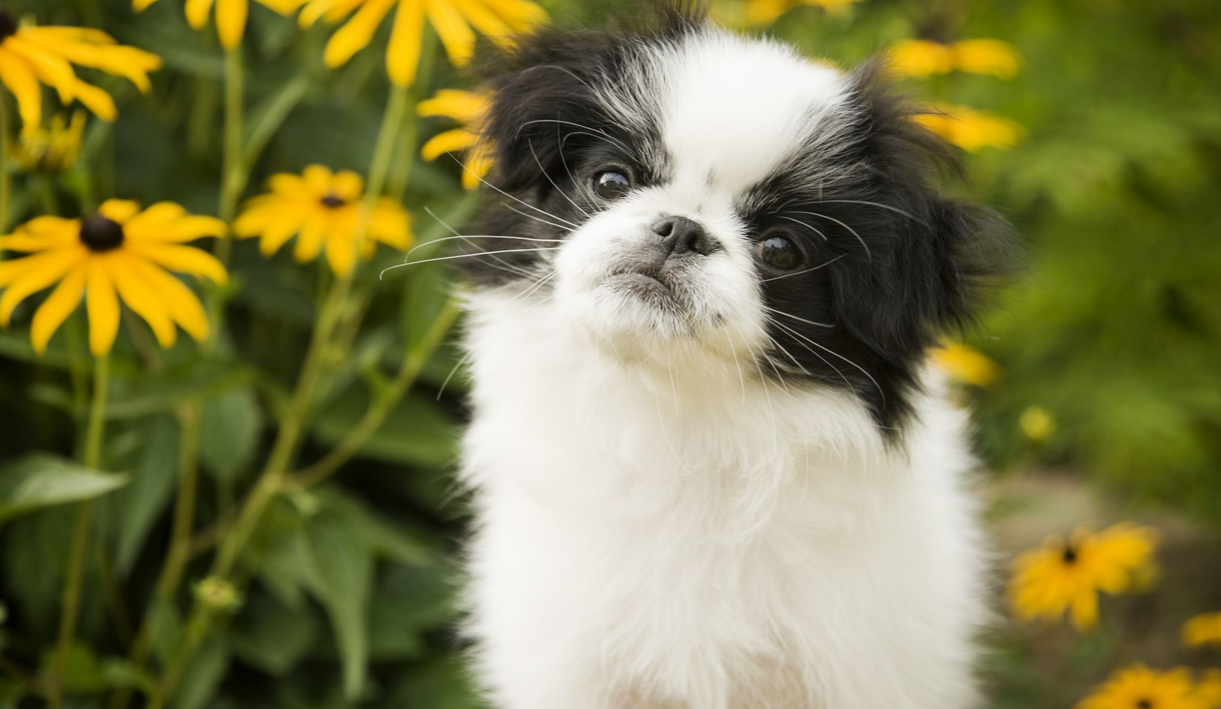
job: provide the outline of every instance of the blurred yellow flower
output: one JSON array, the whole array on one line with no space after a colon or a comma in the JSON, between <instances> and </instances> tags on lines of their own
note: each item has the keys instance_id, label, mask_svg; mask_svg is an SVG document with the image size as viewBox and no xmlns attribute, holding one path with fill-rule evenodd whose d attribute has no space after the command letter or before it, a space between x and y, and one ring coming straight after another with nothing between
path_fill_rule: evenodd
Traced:
<instances>
[{"instance_id":1,"label":"blurred yellow flower","mask_svg":"<svg viewBox=\"0 0 1221 709\"><path fill-rule=\"evenodd\" d=\"M369 45L383 19L397 6L393 27L386 53L387 70L392 81L400 87L412 85L418 68L425 19L435 28L451 61L458 67L467 66L473 54L477 31L501 45L510 45L514 35L530 31L547 19L547 14L540 6L528 0L307 0L299 19L305 27L324 17L334 24L356 11L352 18L332 36L325 49L324 60L329 67L340 67L359 51Z\"/></svg>"},{"instance_id":2,"label":"blurred yellow flower","mask_svg":"<svg viewBox=\"0 0 1221 709\"><path fill-rule=\"evenodd\" d=\"M972 39L949 44L920 39L912 39L897 43L889 52L889 66L892 71L901 76L924 77L949 73L955 70L971 73L992 75L1005 79L1012 79L1021 69L1021 56L1012 45L997 39Z\"/></svg>"},{"instance_id":3,"label":"blurred yellow flower","mask_svg":"<svg viewBox=\"0 0 1221 709\"><path fill-rule=\"evenodd\" d=\"M1057 620L1069 611L1074 625L1081 630L1093 627L1098 619L1098 592L1115 595L1130 590L1142 574L1148 575L1152 567L1151 557L1157 543L1156 532L1150 528L1122 523L1096 534L1089 533L1084 527L1078 528L1067 542L1059 537L1050 538L1043 547L1024 553L1016 560L1009 590L1010 600L1015 614L1020 620L1028 622L1036 619Z\"/></svg>"},{"instance_id":4,"label":"blurred yellow flower","mask_svg":"<svg viewBox=\"0 0 1221 709\"><path fill-rule=\"evenodd\" d=\"M96 69L128 78L144 93L152 88L147 74L160 68L162 62L157 56L133 47L119 45L107 34L98 30L72 27L19 25L11 15L0 9L0 80L16 98L23 124L28 127L38 127L42 121L42 99L40 85L45 84L56 90L62 103L66 106L77 100L103 120L112 121L117 115L115 104L108 93L77 78L73 65Z\"/></svg>"},{"instance_id":5,"label":"blurred yellow flower","mask_svg":"<svg viewBox=\"0 0 1221 709\"><path fill-rule=\"evenodd\" d=\"M1221 611L1193 616L1182 626L1181 633L1182 640L1185 645L1192 647L1211 645L1221 646Z\"/></svg>"},{"instance_id":6,"label":"blurred yellow flower","mask_svg":"<svg viewBox=\"0 0 1221 709\"><path fill-rule=\"evenodd\" d=\"M1021 126L1014 121L992 114L960 106L939 105L934 107L932 111L914 116L917 121L952 144L971 152L976 152L986 147L1005 148L1012 147L1018 140L1022 132Z\"/></svg>"},{"instance_id":7,"label":"blurred yellow flower","mask_svg":"<svg viewBox=\"0 0 1221 709\"><path fill-rule=\"evenodd\" d=\"M1055 421L1046 410L1038 406L1030 406L1020 415L1019 422L1020 428L1028 439L1035 442L1043 442L1050 438L1055 430Z\"/></svg>"},{"instance_id":8,"label":"blurred yellow flower","mask_svg":"<svg viewBox=\"0 0 1221 709\"><path fill-rule=\"evenodd\" d=\"M970 347L958 343L948 342L942 346L934 349L929 353L933 364L955 379L965 383L986 388L1002 374L999 365L985 355Z\"/></svg>"},{"instance_id":9,"label":"blurred yellow flower","mask_svg":"<svg viewBox=\"0 0 1221 709\"><path fill-rule=\"evenodd\" d=\"M447 89L442 89L431 98L420 103L417 108L418 115L426 117L448 117L462 123L463 127L446 131L436 135L424 144L421 155L430 162L445 153L467 150L462 179L465 189L475 189L491 169L493 162L493 150L491 145L480 141L479 128L484 116L489 109L491 98L487 93Z\"/></svg>"},{"instance_id":10,"label":"blurred yellow flower","mask_svg":"<svg viewBox=\"0 0 1221 709\"><path fill-rule=\"evenodd\" d=\"M1205 670L1196 688L1196 696L1199 702L1198 709L1218 709L1221 705L1221 670L1215 669Z\"/></svg>"},{"instance_id":11,"label":"blurred yellow flower","mask_svg":"<svg viewBox=\"0 0 1221 709\"><path fill-rule=\"evenodd\" d=\"M745 8L746 21L750 24L757 25L768 25L773 23L789 11L801 5L821 7L833 14L843 14L854 4L864 0L747 0Z\"/></svg>"},{"instance_id":12,"label":"blurred yellow flower","mask_svg":"<svg viewBox=\"0 0 1221 709\"><path fill-rule=\"evenodd\" d=\"M249 10L249 0L185 0L184 7L188 23L196 30L202 29L207 23L213 4L216 4L216 22L219 39L224 49L232 49L240 44L246 27ZM306 0L255 0L261 4L283 15L287 15L297 10ZM133 0L133 9L139 12L160 0Z\"/></svg>"},{"instance_id":13,"label":"blurred yellow flower","mask_svg":"<svg viewBox=\"0 0 1221 709\"><path fill-rule=\"evenodd\" d=\"M378 200L369 221L365 238L359 244L355 244L363 206L364 179L352 171L334 172L320 165L310 165L301 175L279 174L272 176L269 183L272 192L249 200L234 225L235 235L240 238L260 237L260 250L266 256L274 255L292 236L297 236L294 252L295 259L302 264L317 259L325 246L328 263L335 274L346 277L353 271L357 256L367 259L373 255L377 241L402 251L410 245L411 239L409 215L399 203L385 196Z\"/></svg>"},{"instance_id":14,"label":"blurred yellow flower","mask_svg":"<svg viewBox=\"0 0 1221 709\"><path fill-rule=\"evenodd\" d=\"M70 124L64 115L56 115L48 127L38 126L27 126L21 133L19 139L10 146L10 155L16 165L23 171L29 173L60 173L71 169L75 164L79 156L86 117L84 112L78 111L73 114Z\"/></svg>"},{"instance_id":15,"label":"blurred yellow flower","mask_svg":"<svg viewBox=\"0 0 1221 709\"><path fill-rule=\"evenodd\" d=\"M1142 664L1134 664L1115 672L1087 698L1078 703L1076 709L1208 709L1201 701L1188 669L1180 668L1164 672L1153 670Z\"/></svg>"},{"instance_id":16,"label":"blurred yellow flower","mask_svg":"<svg viewBox=\"0 0 1221 709\"><path fill-rule=\"evenodd\" d=\"M199 238L223 236L227 227L218 219L191 215L174 203L158 203L141 212L138 202L111 200L104 203L97 214L75 220L41 216L21 226L11 235L0 237L0 249L33 254L22 258L0 262L0 286L5 289L0 301L0 325L7 326L16 306L29 296L58 282L58 286L36 311L30 330L35 351L44 353L49 339L84 297L90 326L90 350L98 357L110 352L119 329L120 299L147 322L162 347L172 346L177 337L176 323L198 341L208 337L208 318L193 291L166 270L203 276L222 284L228 279L224 265L205 251L183 244Z\"/></svg>"}]
</instances>

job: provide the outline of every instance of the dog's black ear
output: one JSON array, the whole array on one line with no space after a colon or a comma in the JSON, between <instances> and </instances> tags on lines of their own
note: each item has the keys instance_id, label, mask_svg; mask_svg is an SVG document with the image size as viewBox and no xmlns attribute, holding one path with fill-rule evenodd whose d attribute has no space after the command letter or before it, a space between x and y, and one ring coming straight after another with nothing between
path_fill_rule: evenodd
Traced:
<instances>
[{"instance_id":1,"label":"dog's black ear","mask_svg":"<svg viewBox=\"0 0 1221 709\"><path fill-rule=\"evenodd\" d=\"M838 313L855 336L884 356L901 358L919 354L941 331L970 323L983 295L996 279L1011 272L1016 259L1011 230L999 216L987 209L944 196L940 188L944 178L961 174L953 148L918 122L919 108L893 89L879 63L869 63L853 74L853 128L849 133L858 137L852 151L859 175L866 175L862 198L885 208L858 204L859 219L843 218L845 223L867 224L869 252L857 254L832 274Z\"/></svg>"},{"instance_id":2,"label":"dog's black ear","mask_svg":"<svg viewBox=\"0 0 1221 709\"><path fill-rule=\"evenodd\" d=\"M550 187L544 175L564 174L564 156L578 153L583 147L606 138L597 132L617 129L626 117L612 117L603 87L621 88L635 53L642 51L642 39L670 41L704 26L707 14L702 2L654 0L647 9L633 18L625 14L611 31L566 30L552 27L521 39L513 48L485 57L480 70L492 95L491 108L482 128L483 137L494 145L496 166L494 180L498 187L511 192Z\"/></svg>"}]
</instances>

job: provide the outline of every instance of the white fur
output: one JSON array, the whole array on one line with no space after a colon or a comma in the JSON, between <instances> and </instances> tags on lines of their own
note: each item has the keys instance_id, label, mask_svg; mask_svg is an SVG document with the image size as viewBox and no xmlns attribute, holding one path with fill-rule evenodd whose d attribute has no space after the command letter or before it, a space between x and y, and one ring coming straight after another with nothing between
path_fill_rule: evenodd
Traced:
<instances>
[{"instance_id":1,"label":"white fur","mask_svg":"<svg viewBox=\"0 0 1221 709\"><path fill-rule=\"evenodd\" d=\"M473 366L475 418L465 439L464 478L475 490L480 523L470 548L470 634L477 640L479 676L503 709L966 709L975 705L971 636L983 619L980 539L964 477L973 464L964 444L964 415L942 401L933 378L901 443L887 447L864 406L850 391L778 382L756 367L766 319L746 237L732 210L746 188L776 167L821 117L831 121L843 90L838 77L776 45L712 34L658 54L636 84L609 98L629 113L647 99L666 119L663 139L672 159L670 180L601 212L570 236L552 263L558 272L554 293L522 296L522 286L480 291L472 296L468 340ZM616 257L646 235L649 220L666 213L697 217L725 246L688 278L681 309L665 309L606 281Z\"/></svg>"}]
</instances>

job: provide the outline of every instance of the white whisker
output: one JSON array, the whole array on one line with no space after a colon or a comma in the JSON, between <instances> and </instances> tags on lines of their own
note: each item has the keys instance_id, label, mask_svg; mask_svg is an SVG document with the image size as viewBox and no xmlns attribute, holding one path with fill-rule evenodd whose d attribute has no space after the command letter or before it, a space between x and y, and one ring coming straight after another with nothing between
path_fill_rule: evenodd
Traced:
<instances>
[{"instance_id":1,"label":"white whisker","mask_svg":"<svg viewBox=\"0 0 1221 709\"><path fill-rule=\"evenodd\" d=\"M760 283L764 283L772 281L804 274L819 270L834 263L848 255L846 254L842 254L818 266L800 271L761 280Z\"/></svg>"},{"instance_id":2,"label":"white whisker","mask_svg":"<svg viewBox=\"0 0 1221 709\"><path fill-rule=\"evenodd\" d=\"M865 250L869 259L872 260L872 255L870 250L865 241L858 232L847 224L837 219L817 212L801 211L797 211L794 213L805 214L822 218L834 222L838 224L853 234Z\"/></svg>"}]
</instances>

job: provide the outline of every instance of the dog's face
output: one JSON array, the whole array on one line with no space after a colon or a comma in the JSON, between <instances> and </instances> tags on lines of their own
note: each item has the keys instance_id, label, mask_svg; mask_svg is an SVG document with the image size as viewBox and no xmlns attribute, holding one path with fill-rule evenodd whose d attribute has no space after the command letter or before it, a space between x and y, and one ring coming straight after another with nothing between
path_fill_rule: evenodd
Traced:
<instances>
[{"instance_id":1,"label":"dog's face","mask_svg":"<svg viewBox=\"0 0 1221 709\"><path fill-rule=\"evenodd\" d=\"M544 34L515 51L507 70L492 78L495 100L484 131L498 151L492 205L479 232L504 236L480 239L478 250L506 252L470 259L469 273L482 285L538 285L525 297L550 299L569 325L637 359L697 352L748 366L756 375L855 391L885 431L900 425L919 362L936 329L965 317L980 244L988 232L986 215L940 197L930 181L944 148L914 124L903 104L884 92L870 69L847 76L772 42L737 37L690 18L672 18L656 34Z\"/></svg>"}]
</instances>

